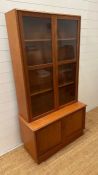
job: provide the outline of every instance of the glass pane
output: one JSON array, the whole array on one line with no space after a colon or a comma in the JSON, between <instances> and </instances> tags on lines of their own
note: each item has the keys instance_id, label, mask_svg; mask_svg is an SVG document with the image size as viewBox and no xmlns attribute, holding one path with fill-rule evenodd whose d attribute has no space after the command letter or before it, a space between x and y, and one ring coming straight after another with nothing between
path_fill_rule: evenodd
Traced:
<instances>
[{"instance_id":1,"label":"glass pane","mask_svg":"<svg viewBox=\"0 0 98 175\"><path fill-rule=\"evenodd\" d=\"M69 41L59 40L58 43L58 59L59 61L66 60L71 60L76 58L76 40L72 40L71 42L71 40Z\"/></svg>"},{"instance_id":2,"label":"glass pane","mask_svg":"<svg viewBox=\"0 0 98 175\"><path fill-rule=\"evenodd\" d=\"M36 65L40 64L51 63L52 61L52 52L51 35L51 19L47 18L43 18L35 17L24 16L23 19L24 37L26 50L27 60L28 65Z\"/></svg>"},{"instance_id":3,"label":"glass pane","mask_svg":"<svg viewBox=\"0 0 98 175\"><path fill-rule=\"evenodd\" d=\"M75 59L76 55L76 43L77 39L76 41L77 35L77 21L73 20L71 20L59 19L58 22L58 59L59 61L66 60Z\"/></svg>"},{"instance_id":4,"label":"glass pane","mask_svg":"<svg viewBox=\"0 0 98 175\"><path fill-rule=\"evenodd\" d=\"M32 42L32 43L30 42L26 43L26 48L27 60L27 64L30 66L36 65L43 64L51 63L52 62L51 49L51 42L42 42L38 41L40 42Z\"/></svg>"},{"instance_id":5,"label":"glass pane","mask_svg":"<svg viewBox=\"0 0 98 175\"><path fill-rule=\"evenodd\" d=\"M64 87L60 87L59 90L59 104L62 105L63 105L72 101L75 100L75 85L74 84L72 85L68 85Z\"/></svg>"},{"instance_id":6,"label":"glass pane","mask_svg":"<svg viewBox=\"0 0 98 175\"><path fill-rule=\"evenodd\" d=\"M53 91L51 91L49 92L33 96L31 100L32 100L32 110L33 116L35 116L40 115L53 109L54 107L54 100Z\"/></svg>"},{"instance_id":7,"label":"glass pane","mask_svg":"<svg viewBox=\"0 0 98 175\"><path fill-rule=\"evenodd\" d=\"M74 64L67 64L59 66L59 77L58 75L59 79L59 86L61 86L66 85L66 84L75 82L76 69L76 65Z\"/></svg>"},{"instance_id":8,"label":"glass pane","mask_svg":"<svg viewBox=\"0 0 98 175\"><path fill-rule=\"evenodd\" d=\"M67 39L76 38L77 36L77 21L75 20L70 20L62 19L58 19L58 39Z\"/></svg>"},{"instance_id":9,"label":"glass pane","mask_svg":"<svg viewBox=\"0 0 98 175\"><path fill-rule=\"evenodd\" d=\"M40 93L42 90L42 92L47 91L53 89L53 73L52 68L48 68L46 69L31 70L29 72L29 79L31 94L36 93Z\"/></svg>"}]
</instances>

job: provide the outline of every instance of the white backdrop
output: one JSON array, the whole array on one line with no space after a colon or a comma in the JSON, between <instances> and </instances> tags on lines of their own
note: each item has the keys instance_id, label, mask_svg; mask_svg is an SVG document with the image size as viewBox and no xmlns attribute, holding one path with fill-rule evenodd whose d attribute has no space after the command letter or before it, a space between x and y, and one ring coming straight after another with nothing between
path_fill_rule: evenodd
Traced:
<instances>
[{"instance_id":1,"label":"white backdrop","mask_svg":"<svg viewBox=\"0 0 98 175\"><path fill-rule=\"evenodd\" d=\"M68 14L81 15L82 19L81 24L81 33L80 56L80 61L79 84L79 100L82 101L88 105L87 110L89 110L97 106L98 106L98 0L54 0L56 1L50 0L0 0L0 155L1 155L18 146L22 143L20 137L19 125L18 120L18 110L14 83L12 67L8 42L8 38L7 33L5 20L4 13L14 8L32 10L39 11L43 11L55 13L61 13Z\"/></svg>"}]
</instances>

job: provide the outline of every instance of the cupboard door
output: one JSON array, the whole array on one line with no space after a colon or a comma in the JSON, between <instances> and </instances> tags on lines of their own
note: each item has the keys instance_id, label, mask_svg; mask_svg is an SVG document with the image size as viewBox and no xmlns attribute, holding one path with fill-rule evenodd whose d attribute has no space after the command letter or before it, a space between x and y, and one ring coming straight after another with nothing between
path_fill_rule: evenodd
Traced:
<instances>
[{"instance_id":1,"label":"cupboard door","mask_svg":"<svg viewBox=\"0 0 98 175\"><path fill-rule=\"evenodd\" d=\"M30 96L30 103L31 107L32 117L36 117L53 110L54 108L54 92L53 69L52 50L52 33L51 20L51 16L47 15L34 14L28 13L24 13L22 16L22 22L23 36L24 50L25 54L24 57L24 61L26 65L28 85L28 89Z\"/></svg>"},{"instance_id":2,"label":"cupboard door","mask_svg":"<svg viewBox=\"0 0 98 175\"><path fill-rule=\"evenodd\" d=\"M63 106L65 104L70 103L76 100L76 89L77 77L76 79L77 73L76 74L77 66L77 42L78 38L77 34L78 30L78 21L73 19L70 19L60 18L58 19L57 20L57 44L58 51L57 58L57 62L58 68L57 66L58 76L58 92L59 106Z\"/></svg>"},{"instance_id":3,"label":"cupboard door","mask_svg":"<svg viewBox=\"0 0 98 175\"><path fill-rule=\"evenodd\" d=\"M58 121L42 129L37 132L37 139L38 151L40 155L46 152L50 149L61 143L61 121Z\"/></svg>"},{"instance_id":4,"label":"cupboard door","mask_svg":"<svg viewBox=\"0 0 98 175\"><path fill-rule=\"evenodd\" d=\"M63 139L66 140L66 137L73 135L74 133L78 131L83 129L83 110L80 110L68 116L63 119L62 120L62 131Z\"/></svg>"}]
</instances>

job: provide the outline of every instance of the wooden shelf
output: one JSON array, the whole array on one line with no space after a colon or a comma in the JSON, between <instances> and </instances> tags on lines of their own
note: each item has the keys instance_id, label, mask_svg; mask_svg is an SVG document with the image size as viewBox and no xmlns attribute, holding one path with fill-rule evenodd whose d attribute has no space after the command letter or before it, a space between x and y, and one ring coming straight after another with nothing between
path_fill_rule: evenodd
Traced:
<instances>
[{"instance_id":1,"label":"wooden shelf","mask_svg":"<svg viewBox=\"0 0 98 175\"><path fill-rule=\"evenodd\" d=\"M46 64L41 64L32 66L28 66L28 70L34 70L39 69L48 68L53 66L53 63L50 63Z\"/></svg>"},{"instance_id":2,"label":"wooden shelf","mask_svg":"<svg viewBox=\"0 0 98 175\"><path fill-rule=\"evenodd\" d=\"M51 38L42 39L38 38L40 39L26 39L23 41L28 42L42 42L51 41ZM61 41L70 41L78 39L76 38L59 38L56 40Z\"/></svg>"},{"instance_id":3,"label":"wooden shelf","mask_svg":"<svg viewBox=\"0 0 98 175\"><path fill-rule=\"evenodd\" d=\"M70 38L58 38L58 41L68 41L77 40L77 38L72 37Z\"/></svg>"},{"instance_id":4,"label":"wooden shelf","mask_svg":"<svg viewBox=\"0 0 98 175\"><path fill-rule=\"evenodd\" d=\"M49 38L45 38L47 39L29 39L23 40L26 42L42 42L51 41L51 39Z\"/></svg>"},{"instance_id":5,"label":"wooden shelf","mask_svg":"<svg viewBox=\"0 0 98 175\"><path fill-rule=\"evenodd\" d=\"M69 60L67 59L65 60L59 61L58 64L59 65L67 64L76 63L76 59Z\"/></svg>"},{"instance_id":6,"label":"wooden shelf","mask_svg":"<svg viewBox=\"0 0 98 175\"><path fill-rule=\"evenodd\" d=\"M70 82L61 84L61 85L58 86L61 87L62 87L70 85L76 83L73 81Z\"/></svg>"},{"instance_id":7,"label":"wooden shelf","mask_svg":"<svg viewBox=\"0 0 98 175\"><path fill-rule=\"evenodd\" d=\"M47 88L49 89L45 89L37 92L32 93L31 96L39 95L40 94L54 90L51 88Z\"/></svg>"}]
</instances>

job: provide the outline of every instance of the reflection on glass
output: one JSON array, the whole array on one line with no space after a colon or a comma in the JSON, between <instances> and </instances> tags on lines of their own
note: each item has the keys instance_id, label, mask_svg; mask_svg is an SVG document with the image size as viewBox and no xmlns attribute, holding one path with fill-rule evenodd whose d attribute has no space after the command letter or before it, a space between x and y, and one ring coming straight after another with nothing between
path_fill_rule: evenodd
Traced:
<instances>
[{"instance_id":1,"label":"reflection on glass","mask_svg":"<svg viewBox=\"0 0 98 175\"><path fill-rule=\"evenodd\" d=\"M58 19L58 40L59 38L61 39L65 39L69 38L67 39L76 38L77 34L77 21L75 20L70 20L62 19Z\"/></svg>"},{"instance_id":2,"label":"reflection on glass","mask_svg":"<svg viewBox=\"0 0 98 175\"><path fill-rule=\"evenodd\" d=\"M51 91L49 92L33 96L31 100L32 100L32 110L33 116L35 116L40 115L53 109L54 107L54 98L53 91Z\"/></svg>"},{"instance_id":3,"label":"reflection on glass","mask_svg":"<svg viewBox=\"0 0 98 175\"><path fill-rule=\"evenodd\" d=\"M33 70L29 71L29 79L31 92L32 94L37 92L40 93L38 92L43 91L53 89L53 77L52 68L46 68L48 69L43 69Z\"/></svg>"},{"instance_id":4,"label":"reflection on glass","mask_svg":"<svg viewBox=\"0 0 98 175\"><path fill-rule=\"evenodd\" d=\"M24 35L25 45L27 60L28 65L33 66L33 65L44 64L52 62L51 57L52 59L52 52L51 35L51 19L47 18L34 17L28 16L24 16L23 19L23 23Z\"/></svg>"},{"instance_id":5,"label":"reflection on glass","mask_svg":"<svg viewBox=\"0 0 98 175\"><path fill-rule=\"evenodd\" d=\"M73 20L58 19L58 24L57 22L58 26L58 60L60 61L64 60L75 59L76 55L76 43L77 39L76 41L77 35L77 21Z\"/></svg>"},{"instance_id":6,"label":"reflection on glass","mask_svg":"<svg viewBox=\"0 0 98 175\"><path fill-rule=\"evenodd\" d=\"M49 42L45 43L47 42L32 42L34 43L30 43L26 44L27 61L27 62L29 66L31 66L40 64L44 64L51 63L52 61L51 56L52 58L51 53L51 43Z\"/></svg>"},{"instance_id":7,"label":"reflection on glass","mask_svg":"<svg viewBox=\"0 0 98 175\"><path fill-rule=\"evenodd\" d=\"M64 87L60 87L59 90L59 104L62 105L63 105L72 101L75 100L75 85L73 84L74 85L69 85Z\"/></svg>"},{"instance_id":8,"label":"reflection on glass","mask_svg":"<svg viewBox=\"0 0 98 175\"><path fill-rule=\"evenodd\" d=\"M75 59L76 55L76 40L74 41L58 41L58 60L60 61L64 60L68 60Z\"/></svg>"},{"instance_id":9,"label":"reflection on glass","mask_svg":"<svg viewBox=\"0 0 98 175\"><path fill-rule=\"evenodd\" d=\"M59 66L59 77L58 75L59 79L59 85L64 85L62 84L66 85L68 83L76 81L75 80L76 67L75 64L67 64Z\"/></svg>"},{"instance_id":10,"label":"reflection on glass","mask_svg":"<svg viewBox=\"0 0 98 175\"><path fill-rule=\"evenodd\" d=\"M30 40L33 39L50 39L51 37L51 20L48 18L33 17L29 16L24 16L23 19L24 33L25 39L29 40L30 38Z\"/></svg>"}]
</instances>

